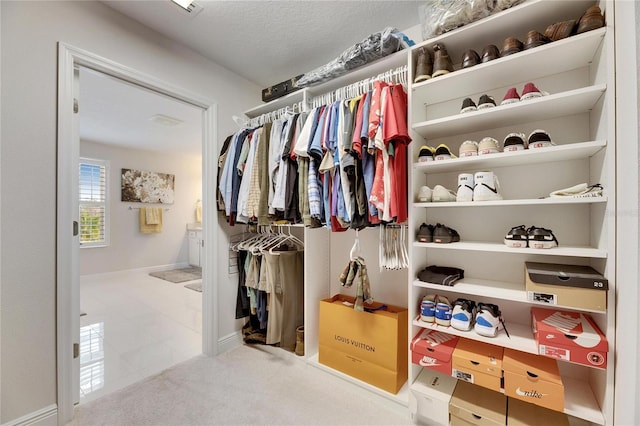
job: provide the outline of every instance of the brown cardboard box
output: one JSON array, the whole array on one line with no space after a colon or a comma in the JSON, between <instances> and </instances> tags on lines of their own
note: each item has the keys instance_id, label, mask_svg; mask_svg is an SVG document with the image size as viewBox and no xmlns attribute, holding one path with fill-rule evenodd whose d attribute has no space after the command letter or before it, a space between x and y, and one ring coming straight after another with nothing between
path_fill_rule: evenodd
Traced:
<instances>
[{"instance_id":1,"label":"brown cardboard box","mask_svg":"<svg viewBox=\"0 0 640 426\"><path fill-rule=\"evenodd\" d=\"M334 297L320 301L319 326L319 362L342 372L392 393L397 393L406 381L408 374L408 313L406 308L388 305L386 309L369 312L360 312L353 309L353 298L345 295L335 295ZM375 309L384 304L375 302L367 306Z\"/></svg>"},{"instance_id":2,"label":"brown cardboard box","mask_svg":"<svg viewBox=\"0 0 640 426\"><path fill-rule=\"evenodd\" d=\"M582 309L605 311L607 307L607 297L608 281L601 275L591 268L586 266L569 265L525 262L525 285L528 301L553 305L558 305Z\"/></svg>"},{"instance_id":3,"label":"brown cardboard box","mask_svg":"<svg viewBox=\"0 0 640 426\"><path fill-rule=\"evenodd\" d=\"M558 411L564 411L564 388L556 360L551 358L505 348L503 358L504 380L504 389L507 396Z\"/></svg>"},{"instance_id":4,"label":"brown cardboard box","mask_svg":"<svg viewBox=\"0 0 640 426\"><path fill-rule=\"evenodd\" d=\"M453 393L449 407L449 411L451 415L451 426L457 426L470 424L485 426L506 425L507 398L501 393L479 387L463 381L459 381Z\"/></svg>"},{"instance_id":5,"label":"brown cardboard box","mask_svg":"<svg viewBox=\"0 0 640 426\"><path fill-rule=\"evenodd\" d=\"M464 381L488 388L498 392L502 387L501 381L502 377L502 359L504 348L486 343L463 338L460 338L453 352L452 365L452 376Z\"/></svg>"},{"instance_id":6,"label":"brown cardboard box","mask_svg":"<svg viewBox=\"0 0 640 426\"><path fill-rule=\"evenodd\" d=\"M507 424L510 426L569 426L568 415L539 406L508 397L507 407Z\"/></svg>"}]
</instances>

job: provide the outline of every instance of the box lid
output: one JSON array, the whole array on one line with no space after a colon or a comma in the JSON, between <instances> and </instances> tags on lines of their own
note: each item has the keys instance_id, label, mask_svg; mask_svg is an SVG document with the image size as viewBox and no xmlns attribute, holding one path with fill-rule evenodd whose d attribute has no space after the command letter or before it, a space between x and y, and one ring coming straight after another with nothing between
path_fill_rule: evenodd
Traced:
<instances>
[{"instance_id":1,"label":"box lid","mask_svg":"<svg viewBox=\"0 0 640 426\"><path fill-rule=\"evenodd\" d=\"M590 317L584 313L531 307L532 319L532 328L538 344L544 344L559 345L570 347L581 348L606 352L608 349L608 343L604 335Z\"/></svg>"},{"instance_id":2,"label":"box lid","mask_svg":"<svg viewBox=\"0 0 640 426\"><path fill-rule=\"evenodd\" d=\"M506 348L503 355L503 370L524 376L530 381L537 381L541 380L557 384L562 384L562 379L560 375L556 359L518 351Z\"/></svg>"},{"instance_id":3,"label":"box lid","mask_svg":"<svg viewBox=\"0 0 640 426\"><path fill-rule=\"evenodd\" d=\"M586 288L600 290L608 290L608 281L605 277L590 266L577 265L525 262L526 270L530 280L536 283L563 286Z\"/></svg>"},{"instance_id":4,"label":"box lid","mask_svg":"<svg viewBox=\"0 0 640 426\"><path fill-rule=\"evenodd\" d=\"M494 391L463 381L458 381L450 402L450 413L457 416L459 411L472 414L476 418L480 417L490 419L499 424L505 424L507 405L505 396L498 392ZM463 416L467 418L470 416Z\"/></svg>"},{"instance_id":5,"label":"box lid","mask_svg":"<svg viewBox=\"0 0 640 426\"><path fill-rule=\"evenodd\" d=\"M432 396L436 395L441 400L449 402L452 395L457 384L458 380L453 377L441 374L432 369L422 369L415 381L411 386L411 391Z\"/></svg>"},{"instance_id":6,"label":"box lid","mask_svg":"<svg viewBox=\"0 0 640 426\"><path fill-rule=\"evenodd\" d=\"M568 416L564 413L552 410L535 404L529 403L513 398L508 398L508 412L507 423L511 426L546 426L550 425L559 426L569 426Z\"/></svg>"},{"instance_id":7,"label":"box lid","mask_svg":"<svg viewBox=\"0 0 640 426\"><path fill-rule=\"evenodd\" d=\"M455 363L456 357L463 365L472 370L497 376L502 376L502 361L504 348L502 347L478 341L462 338L458 342L455 349L453 355Z\"/></svg>"},{"instance_id":8,"label":"box lid","mask_svg":"<svg viewBox=\"0 0 640 426\"><path fill-rule=\"evenodd\" d=\"M460 337L442 332L429 329L421 329L412 340L411 345L411 350L415 352L433 359L447 363L451 360L452 354ZM430 364L422 366L429 367L434 367Z\"/></svg>"}]
</instances>

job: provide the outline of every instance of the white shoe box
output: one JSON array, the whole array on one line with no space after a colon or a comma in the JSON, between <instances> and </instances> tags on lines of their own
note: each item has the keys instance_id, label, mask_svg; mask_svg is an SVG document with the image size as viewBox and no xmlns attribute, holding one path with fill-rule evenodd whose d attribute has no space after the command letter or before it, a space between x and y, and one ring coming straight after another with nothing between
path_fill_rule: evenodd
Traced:
<instances>
[{"instance_id":1,"label":"white shoe box","mask_svg":"<svg viewBox=\"0 0 640 426\"><path fill-rule=\"evenodd\" d=\"M412 420L415 424L434 426L449 426L449 404L457 383L457 379L439 373L429 369L422 369L416 380L410 387L409 404L409 408Z\"/></svg>"}]
</instances>

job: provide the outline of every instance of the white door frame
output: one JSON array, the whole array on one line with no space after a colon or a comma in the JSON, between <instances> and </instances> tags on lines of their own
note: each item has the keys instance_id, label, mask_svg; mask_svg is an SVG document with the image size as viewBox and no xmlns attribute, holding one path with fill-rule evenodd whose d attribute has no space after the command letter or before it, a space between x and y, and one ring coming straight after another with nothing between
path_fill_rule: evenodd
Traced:
<instances>
[{"instance_id":1,"label":"white door frame","mask_svg":"<svg viewBox=\"0 0 640 426\"><path fill-rule=\"evenodd\" d=\"M212 100L94 54L60 42L58 46L58 125L57 148L58 152L57 177L57 277L57 396L58 424L63 425L72 419L74 405L72 388L73 353L74 335L73 324L73 315L79 315L79 306L74 306L72 283L73 274L79 274L78 267L72 263L73 250L79 250L77 238L72 236L72 225L79 215L73 208L73 197L78 196L71 191L72 174L78 175L77 163L79 154L74 148L78 145L73 140L73 100L74 67L81 66L99 71L201 108L203 112L202 147L203 193L203 229L205 244L203 251L203 299L202 314L203 354L216 355L218 351L218 320L216 311L218 292L213 280L217 246L217 234L215 200L215 184L217 176L217 153L215 140L217 127L217 104Z\"/></svg>"}]
</instances>

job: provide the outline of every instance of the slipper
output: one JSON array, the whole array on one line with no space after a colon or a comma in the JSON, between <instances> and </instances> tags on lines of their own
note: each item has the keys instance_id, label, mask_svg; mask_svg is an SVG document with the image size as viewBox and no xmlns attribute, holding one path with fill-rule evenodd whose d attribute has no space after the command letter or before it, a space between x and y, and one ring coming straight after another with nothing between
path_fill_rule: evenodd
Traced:
<instances>
[{"instance_id":1,"label":"slipper","mask_svg":"<svg viewBox=\"0 0 640 426\"><path fill-rule=\"evenodd\" d=\"M549 196L552 198L569 197L579 198L588 197L601 197L603 194L603 189L602 185L598 184L591 185L587 185L587 183L582 183L571 187L558 190L551 192Z\"/></svg>"}]
</instances>

